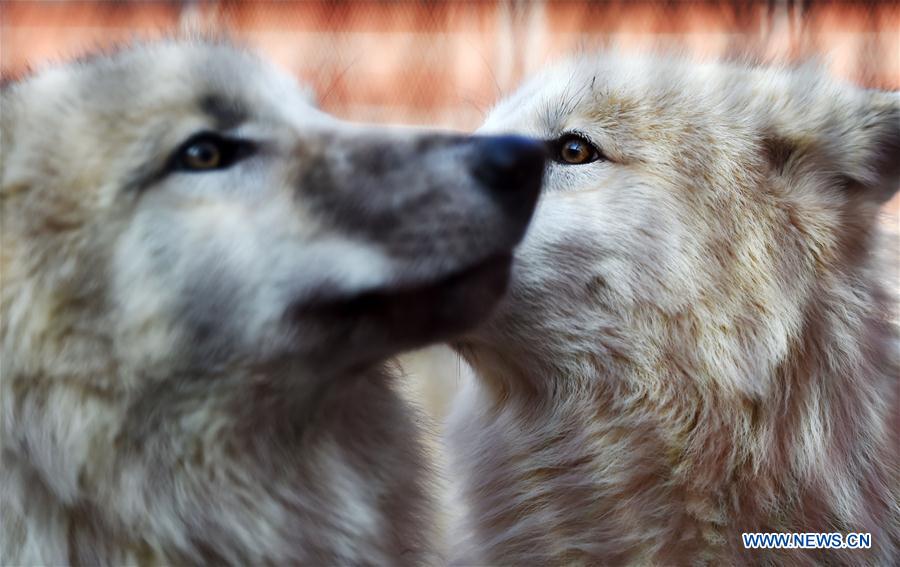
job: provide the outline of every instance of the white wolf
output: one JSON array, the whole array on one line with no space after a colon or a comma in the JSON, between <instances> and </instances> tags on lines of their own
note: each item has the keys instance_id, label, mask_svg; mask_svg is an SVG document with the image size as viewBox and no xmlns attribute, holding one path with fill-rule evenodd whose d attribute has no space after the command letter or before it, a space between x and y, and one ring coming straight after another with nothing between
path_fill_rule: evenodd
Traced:
<instances>
[{"instance_id":1,"label":"white wolf","mask_svg":"<svg viewBox=\"0 0 900 567\"><path fill-rule=\"evenodd\" d=\"M456 403L451 435L455 459L464 471L475 555L469 560L497 564L890 564L900 553L898 461L900 418L900 372L889 269L877 220L880 205L897 191L900 168L900 101L895 93L868 91L834 81L814 65L780 68L611 53L570 61L534 79L492 112L482 132L520 132L552 140L553 158L534 220L515 260L509 294L486 323L457 344L480 378ZM750 550L743 547L741 532L870 532L871 549Z\"/></svg>"},{"instance_id":2,"label":"white wolf","mask_svg":"<svg viewBox=\"0 0 900 567\"><path fill-rule=\"evenodd\" d=\"M2 328L2 430L0 564L13 565L188 563L405 564L433 560L430 490L412 415L392 389L384 358L467 329L485 316L504 290L513 246L521 238L536 199L544 166L544 145L519 138L465 138L454 135L366 128L342 123L314 109L293 80L249 54L217 43L177 40L141 45L46 70L4 87L2 94Z\"/></svg>"}]
</instances>

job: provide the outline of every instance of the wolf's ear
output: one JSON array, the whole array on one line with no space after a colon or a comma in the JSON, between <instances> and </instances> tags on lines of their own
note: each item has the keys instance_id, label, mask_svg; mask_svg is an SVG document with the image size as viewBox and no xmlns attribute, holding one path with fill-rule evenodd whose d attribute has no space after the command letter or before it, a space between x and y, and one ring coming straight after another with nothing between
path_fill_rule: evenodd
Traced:
<instances>
[{"instance_id":1,"label":"wolf's ear","mask_svg":"<svg viewBox=\"0 0 900 567\"><path fill-rule=\"evenodd\" d=\"M848 190L861 192L880 203L886 202L894 196L900 187L900 92L871 91L864 94L864 102L854 113L845 133L840 151L843 157L842 170L848 181Z\"/></svg>"},{"instance_id":2,"label":"wolf's ear","mask_svg":"<svg viewBox=\"0 0 900 567\"><path fill-rule=\"evenodd\" d=\"M792 107L783 115L774 109L769 116L773 117L766 130L761 144L774 173L781 176L827 175L849 194L882 203L888 201L897 192L900 181L900 93L849 89L841 90L835 89L828 93L828 101L807 98L802 94L795 97L806 104Z\"/></svg>"}]
</instances>

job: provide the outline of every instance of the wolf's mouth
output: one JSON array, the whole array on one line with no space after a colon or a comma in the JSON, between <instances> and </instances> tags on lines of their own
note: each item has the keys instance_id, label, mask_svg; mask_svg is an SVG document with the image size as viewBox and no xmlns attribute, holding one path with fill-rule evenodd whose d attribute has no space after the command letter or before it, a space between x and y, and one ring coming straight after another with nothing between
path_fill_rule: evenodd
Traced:
<instances>
[{"instance_id":1,"label":"wolf's mouth","mask_svg":"<svg viewBox=\"0 0 900 567\"><path fill-rule=\"evenodd\" d=\"M507 288L513 256L508 252L491 256L484 260L429 282L408 286L387 287L364 292L352 297L305 305L294 311L295 316L328 318L337 321L348 321L354 326L375 326L394 339L407 343L428 343L466 330L485 318Z\"/></svg>"},{"instance_id":2,"label":"wolf's mouth","mask_svg":"<svg viewBox=\"0 0 900 567\"><path fill-rule=\"evenodd\" d=\"M447 294L464 286L472 287L474 291L486 286L486 292L499 294L505 291L511 264L511 256L507 254L491 257L470 267L456 271L447 276L428 284L367 292L343 304L351 311L379 312L397 306L410 308L419 305L427 307L426 311L443 311L442 307L446 307Z\"/></svg>"}]
</instances>

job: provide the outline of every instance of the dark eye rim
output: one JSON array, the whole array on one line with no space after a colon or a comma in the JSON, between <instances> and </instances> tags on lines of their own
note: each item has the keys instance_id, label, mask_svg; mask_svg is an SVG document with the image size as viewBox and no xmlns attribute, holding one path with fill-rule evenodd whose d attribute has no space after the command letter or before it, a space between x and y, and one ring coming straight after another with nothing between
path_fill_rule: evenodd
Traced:
<instances>
[{"instance_id":1,"label":"dark eye rim","mask_svg":"<svg viewBox=\"0 0 900 567\"><path fill-rule=\"evenodd\" d=\"M587 135L577 131L569 131L563 133L553 140L549 141L551 159L556 163L568 166L584 165L601 160L607 160L605 155L590 139ZM575 163L562 159L562 150L565 144L574 139L576 139L586 144L591 150L591 156L585 161Z\"/></svg>"},{"instance_id":2,"label":"dark eye rim","mask_svg":"<svg viewBox=\"0 0 900 567\"><path fill-rule=\"evenodd\" d=\"M253 154L256 150L256 145L248 140L225 136L215 131L200 131L188 137L173 153L169 161L168 170L174 172L200 173L227 169L239 161ZM197 168L190 165L186 159L186 153L188 149L200 143L207 143L215 145L220 153L220 160L216 166L207 168Z\"/></svg>"}]
</instances>

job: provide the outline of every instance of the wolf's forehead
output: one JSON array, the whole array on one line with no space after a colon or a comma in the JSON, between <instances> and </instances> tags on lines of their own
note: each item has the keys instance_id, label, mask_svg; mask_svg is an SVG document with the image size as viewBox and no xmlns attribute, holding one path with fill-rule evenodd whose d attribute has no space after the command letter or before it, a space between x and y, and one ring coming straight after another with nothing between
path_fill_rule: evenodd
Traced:
<instances>
[{"instance_id":1,"label":"wolf's forehead","mask_svg":"<svg viewBox=\"0 0 900 567\"><path fill-rule=\"evenodd\" d=\"M630 72L627 66L617 64L600 57L566 60L538 75L493 110L486 123L485 129L501 129L508 127L525 130L536 135L557 135L570 127L573 119L589 117L593 120L613 104L619 109L631 106L646 97L648 93L638 93L629 77Z\"/></svg>"},{"instance_id":2,"label":"wolf's forehead","mask_svg":"<svg viewBox=\"0 0 900 567\"><path fill-rule=\"evenodd\" d=\"M756 70L751 68L741 69L715 62L701 62L673 57L639 55L629 56L602 54L565 61L540 74L493 110L486 123L484 130L520 129L536 135L556 135L585 123L615 131L651 125L656 130L670 128L680 129L687 117L703 121L712 121L727 109L733 117L744 112L747 105L757 94L746 88L743 81Z\"/></svg>"},{"instance_id":3,"label":"wolf's forehead","mask_svg":"<svg viewBox=\"0 0 900 567\"><path fill-rule=\"evenodd\" d=\"M122 111L130 114L177 110L183 112L203 115L217 127L227 129L254 118L272 118L282 108L292 105L311 106L310 96L291 77L251 54L229 46L185 45L175 43L136 47L91 63L87 69L73 70L72 76L87 100L95 99L99 112Z\"/></svg>"}]
</instances>

